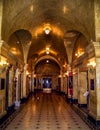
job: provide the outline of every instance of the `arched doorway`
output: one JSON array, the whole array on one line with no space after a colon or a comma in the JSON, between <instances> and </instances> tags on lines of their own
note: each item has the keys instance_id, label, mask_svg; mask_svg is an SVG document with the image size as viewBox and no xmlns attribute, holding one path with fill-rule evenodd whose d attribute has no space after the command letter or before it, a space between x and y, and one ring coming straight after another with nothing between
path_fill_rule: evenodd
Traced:
<instances>
[{"instance_id":1,"label":"arched doorway","mask_svg":"<svg viewBox=\"0 0 100 130\"><path fill-rule=\"evenodd\" d=\"M37 87L36 89L46 90L50 90L51 92L51 89L57 91L58 81L58 77L60 73L60 68L58 64L53 60L49 59L44 59L40 61L36 64L36 65L34 69L36 77L37 83L36 87Z\"/></svg>"}]
</instances>

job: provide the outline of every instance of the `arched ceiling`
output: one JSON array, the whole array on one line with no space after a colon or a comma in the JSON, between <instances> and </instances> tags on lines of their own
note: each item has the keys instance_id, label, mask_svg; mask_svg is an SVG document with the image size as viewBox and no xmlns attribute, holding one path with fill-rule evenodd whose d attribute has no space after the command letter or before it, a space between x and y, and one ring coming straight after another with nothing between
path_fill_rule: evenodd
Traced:
<instances>
[{"instance_id":1,"label":"arched ceiling","mask_svg":"<svg viewBox=\"0 0 100 130\"><path fill-rule=\"evenodd\" d=\"M82 33L89 38L93 37L94 32L93 27L94 27L93 18L93 8L94 4L93 0L84 1L82 0L76 0L78 1L72 0L41 0L43 1L37 0L23 0L19 1L13 0L4 0L4 8L3 27L3 31L7 30L6 31L5 33L2 33L3 38L9 38L9 35L11 35L11 33L17 31L15 30L24 29L29 30L34 37L34 33L38 27L42 26L45 23L49 23L53 26L57 26L63 33L65 33L69 30L76 30Z\"/></svg>"},{"instance_id":2,"label":"arched ceiling","mask_svg":"<svg viewBox=\"0 0 100 130\"><path fill-rule=\"evenodd\" d=\"M35 67L35 73L37 74L41 74L43 76L51 76L55 75L53 76L61 74L60 73L60 68L56 62L52 60L44 59L46 60L43 60L39 62L38 63ZM44 66L45 66L45 67L44 68Z\"/></svg>"},{"instance_id":3,"label":"arched ceiling","mask_svg":"<svg viewBox=\"0 0 100 130\"><path fill-rule=\"evenodd\" d=\"M60 58L66 57L65 59L67 60L66 54L66 50L64 46L64 42L62 38L57 36L57 35L51 33L51 34L48 35L44 34L39 35L39 37L35 38L34 40L33 38L32 44L30 48L28 58L31 58L37 56L41 56L46 54L46 48L49 48L50 50L49 49L50 55L53 55L57 57L62 57Z\"/></svg>"},{"instance_id":4,"label":"arched ceiling","mask_svg":"<svg viewBox=\"0 0 100 130\"><path fill-rule=\"evenodd\" d=\"M28 60L34 60L46 54L45 51L46 47L50 47L50 55L52 55L57 58L60 58L62 63L68 62L69 58L68 59L68 54L66 51L66 47L70 46L70 48L75 50L74 45L78 38L80 33L84 35L88 41L89 41L94 38L94 31L93 8L94 4L93 0L87 0L89 1L83 0L4 0L3 3L3 7L4 11L3 12L2 33L2 39L8 43L10 45L11 49L15 46L19 51L19 53L22 53L22 58L23 56L23 51L22 46L26 44L30 44L30 47L28 55ZM48 35L45 34L44 31L45 26L49 26L51 30L50 34ZM72 50L71 53L73 53Z\"/></svg>"}]
</instances>

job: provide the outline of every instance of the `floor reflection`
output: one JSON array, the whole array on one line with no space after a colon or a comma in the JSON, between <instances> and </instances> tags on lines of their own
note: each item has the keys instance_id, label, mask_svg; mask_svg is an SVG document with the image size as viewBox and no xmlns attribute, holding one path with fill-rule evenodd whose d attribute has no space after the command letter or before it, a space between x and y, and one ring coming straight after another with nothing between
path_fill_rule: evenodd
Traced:
<instances>
[{"instance_id":1,"label":"floor reflection","mask_svg":"<svg viewBox=\"0 0 100 130\"><path fill-rule=\"evenodd\" d=\"M34 130L54 130L74 130L90 130L90 129L83 121L70 107L61 96L54 93L39 93L37 94L39 98L38 100L36 96L35 97L31 97L28 102L23 109L16 117L7 127L5 130Z\"/></svg>"}]
</instances>

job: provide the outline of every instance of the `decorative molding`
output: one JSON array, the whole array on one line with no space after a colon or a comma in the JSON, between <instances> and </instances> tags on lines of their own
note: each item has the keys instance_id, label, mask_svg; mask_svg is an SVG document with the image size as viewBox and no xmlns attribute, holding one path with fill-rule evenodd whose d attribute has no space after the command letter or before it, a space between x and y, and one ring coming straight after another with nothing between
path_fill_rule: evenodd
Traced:
<instances>
[{"instance_id":1,"label":"decorative molding","mask_svg":"<svg viewBox=\"0 0 100 130\"><path fill-rule=\"evenodd\" d=\"M0 74L4 73L5 71L6 73L7 67L6 65L5 65L2 67L0 67Z\"/></svg>"},{"instance_id":2,"label":"decorative molding","mask_svg":"<svg viewBox=\"0 0 100 130\"><path fill-rule=\"evenodd\" d=\"M90 66L89 66L88 70L91 75L94 75L95 74L95 70L92 65Z\"/></svg>"}]
</instances>

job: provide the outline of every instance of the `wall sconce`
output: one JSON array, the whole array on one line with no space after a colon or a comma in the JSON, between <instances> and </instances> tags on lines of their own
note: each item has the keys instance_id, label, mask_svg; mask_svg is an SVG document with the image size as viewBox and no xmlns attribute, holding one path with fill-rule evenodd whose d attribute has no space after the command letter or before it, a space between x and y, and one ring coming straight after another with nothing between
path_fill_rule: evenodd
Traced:
<instances>
[{"instance_id":1,"label":"wall sconce","mask_svg":"<svg viewBox=\"0 0 100 130\"><path fill-rule=\"evenodd\" d=\"M94 68L96 66L96 62L94 61L92 61L90 62L86 65L91 66Z\"/></svg>"},{"instance_id":2,"label":"wall sconce","mask_svg":"<svg viewBox=\"0 0 100 130\"><path fill-rule=\"evenodd\" d=\"M4 73L9 65L8 61L7 63L7 58L4 57L0 55L0 74Z\"/></svg>"},{"instance_id":3,"label":"wall sconce","mask_svg":"<svg viewBox=\"0 0 100 130\"><path fill-rule=\"evenodd\" d=\"M79 57L84 54L84 50L83 49L79 49L75 54L76 57Z\"/></svg>"},{"instance_id":4,"label":"wall sconce","mask_svg":"<svg viewBox=\"0 0 100 130\"><path fill-rule=\"evenodd\" d=\"M66 69L68 68L68 64L66 63L62 66Z\"/></svg>"},{"instance_id":5,"label":"wall sconce","mask_svg":"<svg viewBox=\"0 0 100 130\"><path fill-rule=\"evenodd\" d=\"M59 78L61 78L61 75L58 75Z\"/></svg>"},{"instance_id":6,"label":"wall sconce","mask_svg":"<svg viewBox=\"0 0 100 130\"><path fill-rule=\"evenodd\" d=\"M95 71L96 70L92 67L94 66L89 66L88 71L89 69L89 72L93 75Z\"/></svg>"},{"instance_id":7,"label":"wall sconce","mask_svg":"<svg viewBox=\"0 0 100 130\"><path fill-rule=\"evenodd\" d=\"M94 69L96 65L96 62L95 61L91 61L87 64L89 72L93 75L95 71L95 69Z\"/></svg>"},{"instance_id":8,"label":"wall sconce","mask_svg":"<svg viewBox=\"0 0 100 130\"><path fill-rule=\"evenodd\" d=\"M27 70L26 73L27 77L29 74L29 72Z\"/></svg>"},{"instance_id":9,"label":"wall sconce","mask_svg":"<svg viewBox=\"0 0 100 130\"><path fill-rule=\"evenodd\" d=\"M1 48L4 42L2 39L0 42L0 66L4 66L8 65L7 60L7 58L1 55Z\"/></svg>"},{"instance_id":10,"label":"wall sconce","mask_svg":"<svg viewBox=\"0 0 100 130\"><path fill-rule=\"evenodd\" d=\"M68 76L68 71L64 74L67 76Z\"/></svg>"},{"instance_id":11,"label":"wall sconce","mask_svg":"<svg viewBox=\"0 0 100 130\"><path fill-rule=\"evenodd\" d=\"M7 59L4 57L0 55L0 66L4 66L8 65Z\"/></svg>"},{"instance_id":12,"label":"wall sconce","mask_svg":"<svg viewBox=\"0 0 100 130\"><path fill-rule=\"evenodd\" d=\"M36 78L36 74L34 74L33 77Z\"/></svg>"}]
</instances>

